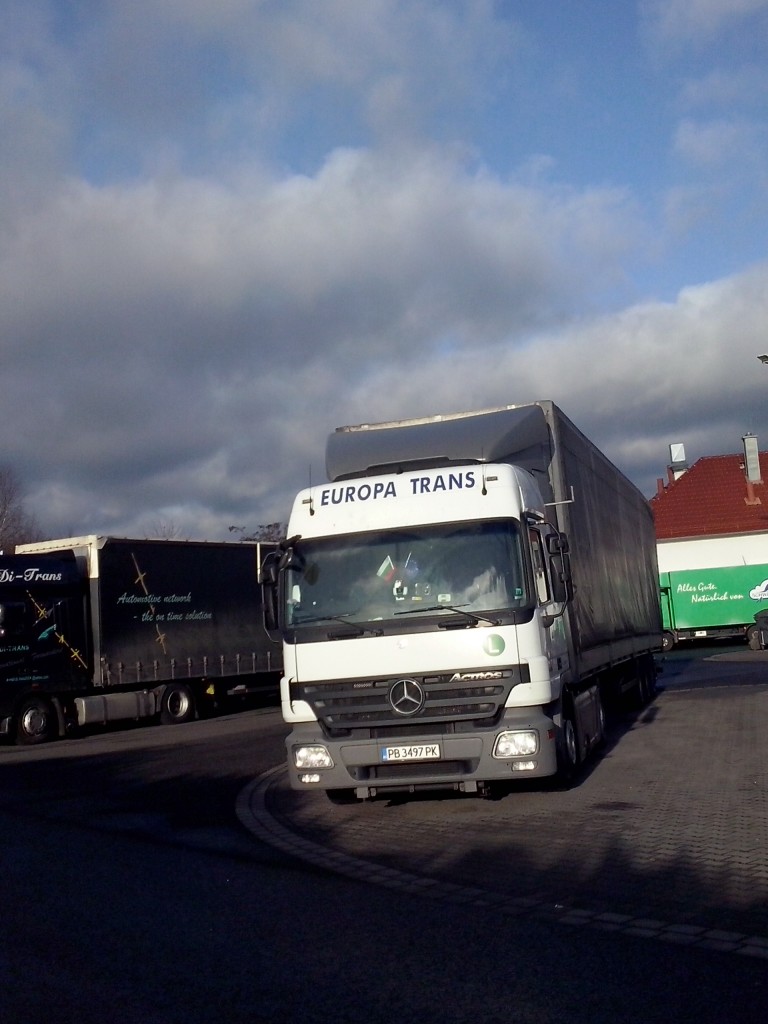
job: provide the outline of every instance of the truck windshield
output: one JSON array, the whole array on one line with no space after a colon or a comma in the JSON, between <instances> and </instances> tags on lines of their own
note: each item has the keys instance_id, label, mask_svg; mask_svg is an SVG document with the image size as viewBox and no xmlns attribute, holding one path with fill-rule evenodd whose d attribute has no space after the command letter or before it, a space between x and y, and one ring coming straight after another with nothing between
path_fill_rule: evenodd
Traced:
<instances>
[{"instance_id":1,"label":"truck windshield","mask_svg":"<svg viewBox=\"0 0 768 1024\"><path fill-rule=\"evenodd\" d=\"M290 629L344 624L353 627L361 622L404 629L406 620L444 617L454 609L472 613L464 622L481 619L486 612L509 613L526 607L528 602L521 552L519 523L508 520L476 523L432 525L384 532L298 541L287 574L285 592L285 625Z\"/></svg>"}]
</instances>

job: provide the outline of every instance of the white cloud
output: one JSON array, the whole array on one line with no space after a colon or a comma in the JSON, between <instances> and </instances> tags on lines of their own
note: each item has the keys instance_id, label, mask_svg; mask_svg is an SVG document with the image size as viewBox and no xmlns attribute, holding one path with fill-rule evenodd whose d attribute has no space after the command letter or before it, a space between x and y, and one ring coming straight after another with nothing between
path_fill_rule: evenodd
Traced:
<instances>
[{"instance_id":1,"label":"white cloud","mask_svg":"<svg viewBox=\"0 0 768 1024\"><path fill-rule=\"evenodd\" d=\"M763 68L748 64L741 67L717 68L697 78L690 78L684 82L680 95L680 101L684 109L702 108L707 111L716 108L725 108L748 109L754 106L762 110L764 106L764 98L768 88L768 72Z\"/></svg>"},{"instance_id":2,"label":"white cloud","mask_svg":"<svg viewBox=\"0 0 768 1024\"><path fill-rule=\"evenodd\" d=\"M768 0L646 0L646 9L661 36L670 40L693 40L712 39L722 30L748 17L768 11Z\"/></svg>"},{"instance_id":3,"label":"white cloud","mask_svg":"<svg viewBox=\"0 0 768 1024\"><path fill-rule=\"evenodd\" d=\"M711 221L712 211L719 208L723 198L724 187L717 185L699 183L670 188L666 193L663 211L663 219L669 237L687 237L698 229L707 227Z\"/></svg>"},{"instance_id":4,"label":"white cloud","mask_svg":"<svg viewBox=\"0 0 768 1024\"><path fill-rule=\"evenodd\" d=\"M261 502L274 485L310 462L322 474L317 421L331 425L344 395L367 388L392 365L407 365L417 380L449 350L482 355L485 345L520 344L531 331L560 322L565 309L614 280L616 255L631 243L635 211L622 193L535 187L478 174L436 150L412 154L406 164L368 152L335 152L315 178L295 177L236 188L182 179L123 187L97 187L71 181L33 212L21 211L12 231L0 238L0 322L5 367L1 393L7 417L27 425L15 444L48 512L52 490L60 494L63 479L83 491L82 518L114 520L115 509L156 502L169 487L211 507L210 479L227 485L230 504ZM30 416L30 394L45 394L45 404ZM93 494L108 490L111 503L100 507Z\"/></svg>"},{"instance_id":5,"label":"white cloud","mask_svg":"<svg viewBox=\"0 0 768 1024\"><path fill-rule=\"evenodd\" d=\"M25 63L47 108L64 97L69 104L67 130L77 145L81 168L91 180L103 180L116 170L125 176L145 172L159 161L172 159L181 167L215 167L235 153L272 159L277 148L289 162L298 160L309 135L320 145L319 161L339 143L369 143L371 135L386 140L443 132L450 138L460 121L473 115L495 87L494 76L516 50L516 30L489 0L464 6L429 0L349 2L345 0L189 0L86 0L62 13L54 0L41 3L34 31L15 31L5 50ZM21 0L1 0L13 21L31 21Z\"/></svg>"},{"instance_id":6,"label":"white cloud","mask_svg":"<svg viewBox=\"0 0 768 1024\"><path fill-rule=\"evenodd\" d=\"M739 118L704 120L683 119L678 126L675 138L675 151L692 164L704 167L714 167L753 164L764 159L768 132L765 125Z\"/></svg>"},{"instance_id":7,"label":"white cloud","mask_svg":"<svg viewBox=\"0 0 768 1024\"><path fill-rule=\"evenodd\" d=\"M140 532L163 520L190 536L212 536L285 516L292 491L324 475L324 436L337 424L552 398L639 480L654 478L671 439L713 447L764 425L763 379L754 354L765 349L766 267L731 273L765 256L758 187L765 164L764 122L751 95L764 76L757 63L723 59L716 71L686 59L660 80L657 96L687 82L673 106L687 115L675 137L674 179L658 160L670 121L643 107L609 60L581 80L590 117L566 126L561 100L537 78L549 55L551 15L535 4L525 11L529 45L520 58L521 30L493 0L464 5L437 0L83 0L76 4L0 0L6 30L0 41L0 390L11 462L29 486L36 513L49 532ZM581 128L636 119L636 140L648 140L654 163L634 140L608 174L597 158L612 147ZM689 12L670 4L668 31L692 38L725 15L726 7L693 3ZM577 54L570 35L557 41L569 69L596 58L611 41ZM651 286L632 284L649 253L658 260ZM713 263L729 278L681 291L680 282L702 280ZM737 243L711 231L721 223L750 228ZM696 242L676 264L669 254L690 229ZM637 303L639 293L673 295L673 301ZM584 15L600 31L600 3ZM610 179L627 184L611 189L588 184Z\"/></svg>"},{"instance_id":8,"label":"white cloud","mask_svg":"<svg viewBox=\"0 0 768 1024\"><path fill-rule=\"evenodd\" d=\"M17 447L33 483L34 506L40 518L70 531L141 532L160 519L173 522L185 536L223 535L228 527L285 518L292 491L324 476L324 437L335 425L552 398L649 492L671 439L705 442L763 426L761 379L756 359L768 310L768 267L681 292L675 303L638 305L616 314L563 322L560 311L610 274L613 250L629 215L613 195L537 191L467 172L435 155L395 172L367 153L337 153L316 178L276 182L259 194L237 194L199 182L121 190L73 187L34 220L26 219L14 244L3 253L2 337L19 341L1 390L8 421L26 424ZM579 285L565 254L580 253ZM46 405L29 400L39 391Z\"/></svg>"},{"instance_id":9,"label":"white cloud","mask_svg":"<svg viewBox=\"0 0 768 1024\"><path fill-rule=\"evenodd\" d=\"M767 373L755 358L764 348L764 326L768 318L768 263L733 278L684 289L674 302L641 304L612 315L586 319L581 324L532 337L524 344L514 340L454 354L441 364L436 356L421 373L414 358L365 378L349 395L347 423L479 408L551 398L650 495L657 476L663 475L670 441L685 441L691 458L737 449L744 431L753 430L768 448Z\"/></svg>"}]
</instances>

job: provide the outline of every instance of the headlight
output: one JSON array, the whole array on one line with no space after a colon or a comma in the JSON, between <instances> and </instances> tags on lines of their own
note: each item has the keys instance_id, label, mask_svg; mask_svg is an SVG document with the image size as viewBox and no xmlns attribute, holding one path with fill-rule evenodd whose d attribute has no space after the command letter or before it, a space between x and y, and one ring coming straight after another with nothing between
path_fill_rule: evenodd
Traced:
<instances>
[{"instance_id":1,"label":"headlight","mask_svg":"<svg viewBox=\"0 0 768 1024\"><path fill-rule=\"evenodd\" d=\"M311 746L294 747L293 752L294 764L297 769L305 769L334 768L334 763L332 758L326 747L322 745L313 745Z\"/></svg>"},{"instance_id":2,"label":"headlight","mask_svg":"<svg viewBox=\"0 0 768 1024\"><path fill-rule=\"evenodd\" d=\"M532 731L506 732L500 733L496 739L492 756L499 759L534 755L538 750L538 732Z\"/></svg>"}]
</instances>

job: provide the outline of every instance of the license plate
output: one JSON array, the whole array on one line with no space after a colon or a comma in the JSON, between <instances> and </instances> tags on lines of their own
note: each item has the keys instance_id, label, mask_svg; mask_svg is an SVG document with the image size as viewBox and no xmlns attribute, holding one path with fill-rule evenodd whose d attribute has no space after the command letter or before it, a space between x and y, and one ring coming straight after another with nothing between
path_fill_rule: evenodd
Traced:
<instances>
[{"instance_id":1,"label":"license plate","mask_svg":"<svg viewBox=\"0 0 768 1024\"><path fill-rule=\"evenodd\" d=\"M401 745L381 748L380 753L382 762L396 762L439 759L441 755L440 744L419 744L417 745Z\"/></svg>"}]
</instances>

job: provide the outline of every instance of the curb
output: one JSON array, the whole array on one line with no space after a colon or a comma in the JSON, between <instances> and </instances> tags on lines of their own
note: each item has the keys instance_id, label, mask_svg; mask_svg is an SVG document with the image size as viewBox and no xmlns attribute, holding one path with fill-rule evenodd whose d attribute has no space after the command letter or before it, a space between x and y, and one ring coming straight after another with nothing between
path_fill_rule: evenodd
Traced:
<instances>
[{"instance_id":1,"label":"curb","mask_svg":"<svg viewBox=\"0 0 768 1024\"><path fill-rule=\"evenodd\" d=\"M239 793L236 802L236 813L242 825L257 839L287 854L321 869L347 878L441 901L487 908L507 916L522 916L574 927L584 927L686 946L768 960L768 936L750 935L689 924L678 924L638 915L620 914L547 902L524 897L501 898L490 891L446 882L386 867L330 849L298 835L276 819L267 807L270 788L278 785L287 774L286 766L279 765L256 778Z\"/></svg>"}]
</instances>

